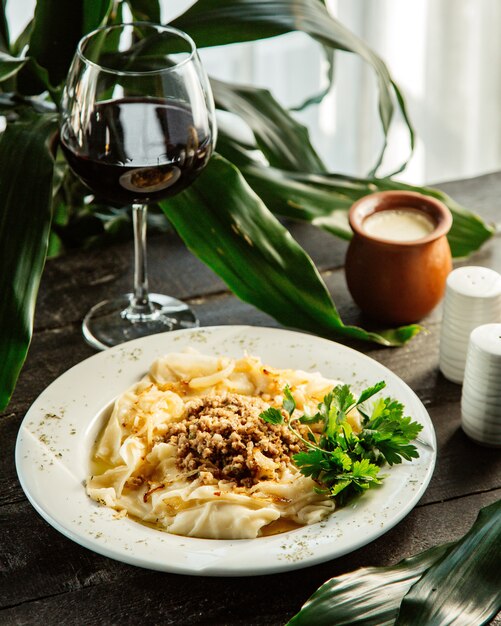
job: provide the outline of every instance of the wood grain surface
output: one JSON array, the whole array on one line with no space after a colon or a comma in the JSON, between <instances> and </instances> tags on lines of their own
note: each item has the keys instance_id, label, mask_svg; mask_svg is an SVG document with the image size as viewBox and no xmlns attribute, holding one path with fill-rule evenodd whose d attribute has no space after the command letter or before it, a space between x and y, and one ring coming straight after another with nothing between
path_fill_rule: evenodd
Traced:
<instances>
[{"instance_id":1,"label":"wood grain surface","mask_svg":"<svg viewBox=\"0 0 501 626\"><path fill-rule=\"evenodd\" d=\"M431 414L439 445L436 471L426 492L417 507L390 532L358 551L318 566L277 575L242 578L214 578L181 576L148 571L108 559L69 541L41 519L28 502L18 482L14 462L15 441L19 425L32 402L59 375L94 352L82 339L80 321L89 308L103 297L128 291L132 282L131 243L100 250L77 252L48 262L40 290L32 345L12 402L0 417L0 472L3 488L0 492L0 624L42 624L85 625L116 624L283 625L319 585L332 576L366 565L387 565L436 544L457 539L469 529L480 508L501 498L501 451L476 445L460 431L460 387L444 379L437 369L441 313L440 306L423 322L427 330L401 349L387 349L367 344L350 344L390 368L413 388ZM191 302L203 325L228 324L279 325L271 318L228 294L224 284L186 250L175 234L152 236L149 243L150 290L164 292ZM290 224L291 231L319 265L345 322L360 324L362 320L347 291L342 268L347 244L306 225ZM501 222L501 173L440 185L449 194L490 221ZM469 260L468 264L485 265L501 271L501 239L495 238ZM501 624L500 615L492 623Z\"/></svg>"}]
</instances>

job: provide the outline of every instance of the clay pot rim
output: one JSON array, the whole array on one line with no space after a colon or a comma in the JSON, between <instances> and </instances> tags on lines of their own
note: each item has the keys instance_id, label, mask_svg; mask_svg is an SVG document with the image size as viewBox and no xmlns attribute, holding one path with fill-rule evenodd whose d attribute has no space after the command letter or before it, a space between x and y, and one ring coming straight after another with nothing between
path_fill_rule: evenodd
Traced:
<instances>
[{"instance_id":1,"label":"clay pot rim","mask_svg":"<svg viewBox=\"0 0 501 626\"><path fill-rule=\"evenodd\" d=\"M407 248L428 244L447 234L451 228L453 220L452 215L448 208L444 203L437 199L417 192L393 190L373 193L365 196L354 203L349 210L349 224L354 233L366 240L388 245ZM422 238L410 241L397 241L374 236L367 233L363 228L363 222L369 216L377 212L395 208L411 208L423 211L432 218L435 224L434 230L428 235Z\"/></svg>"}]
</instances>

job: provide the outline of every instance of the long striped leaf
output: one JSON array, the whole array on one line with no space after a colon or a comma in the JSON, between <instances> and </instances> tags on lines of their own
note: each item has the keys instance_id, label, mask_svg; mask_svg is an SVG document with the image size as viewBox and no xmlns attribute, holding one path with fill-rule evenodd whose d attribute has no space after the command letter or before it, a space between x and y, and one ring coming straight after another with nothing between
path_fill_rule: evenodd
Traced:
<instances>
[{"instance_id":1,"label":"long striped leaf","mask_svg":"<svg viewBox=\"0 0 501 626\"><path fill-rule=\"evenodd\" d=\"M105 24L112 11L114 8L114 4L113 0L83 0L82 13L83 22L82 23L82 35L83 35Z\"/></svg>"},{"instance_id":2,"label":"long striped leaf","mask_svg":"<svg viewBox=\"0 0 501 626\"><path fill-rule=\"evenodd\" d=\"M1 0L0 3L0 51L8 53L10 50L10 41L9 28L6 16L6 6L7 0Z\"/></svg>"},{"instance_id":3,"label":"long striped leaf","mask_svg":"<svg viewBox=\"0 0 501 626\"><path fill-rule=\"evenodd\" d=\"M23 66L26 62L26 59L22 59L14 57L9 54L0 51L0 82L5 80L11 77L17 73Z\"/></svg>"},{"instance_id":4,"label":"long striped leaf","mask_svg":"<svg viewBox=\"0 0 501 626\"><path fill-rule=\"evenodd\" d=\"M347 214L351 205L355 201L355 197L348 191L344 193L340 190L330 189L316 183L319 177L298 176L286 171L268 167L250 166L244 164L240 166L241 171L248 183L274 213L282 216L309 222L336 236L346 239L350 239L352 234L349 226ZM368 186L365 193L370 193Z\"/></svg>"},{"instance_id":5,"label":"long striped leaf","mask_svg":"<svg viewBox=\"0 0 501 626\"><path fill-rule=\"evenodd\" d=\"M415 325L405 326L398 329L372 333L357 327L344 325L321 277L310 258L252 191L236 168L217 155L193 185L183 193L161 204L168 217L189 248L221 277L236 295L271 315L283 324L327 336L343 336L380 343L384 345L402 345L421 329Z\"/></svg>"},{"instance_id":6,"label":"long striped leaf","mask_svg":"<svg viewBox=\"0 0 501 626\"><path fill-rule=\"evenodd\" d=\"M366 567L332 578L321 586L305 603L298 614L289 621L287 626L353 626L393 626L403 598L411 587L427 569L442 558L451 548L451 544L442 546L438 546L401 561L395 565L387 567Z\"/></svg>"},{"instance_id":7,"label":"long striped leaf","mask_svg":"<svg viewBox=\"0 0 501 626\"><path fill-rule=\"evenodd\" d=\"M360 198L375 191L396 190L406 190L419 192L438 198L448 206L453 216L453 225L448 236L453 256L457 258L465 257L475 251L494 234L494 229L473 212L460 205L447 195L439 190L427 187L420 187L385 179L372 178L362 179L337 175L317 175L301 174L275 169L242 165L241 170L248 182L274 213L287 217L308 221L337 236L348 239L352 236L346 215L351 204Z\"/></svg>"},{"instance_id":8,"label":"long striped leaf","mask_svg":"<svg viewBox=\"0 0 501 626\"><path fill-rule=\"evenodd\" d=\"M62 83L65 79L78 42L83 34L101 25L110 13L113 6L113 0L39 0L36 5L33 23L29 31L29 41L27 55L38 65L28 64L19 75L18 86L21 93L29 95L40 93L48 88L54 88ZM35 70L39 67L47 72L46 80L40 71Z\"/></svg>"},{"instance_id":9,"label":"long striped leaf","mask_svg":"<svg viewBox=\"0 0 501 626\"><path fill-rule=\"evenodd\" d=\"M0 202L0 293L0 358L0 411L7 405L26 355L31 338L35 301L46 255L51 219L53 160L48 144L49 137L56 131L56 121L53 115L37 115L33 113L9 125L0 140Z\"/></svg>"},{"instance_id":10,"label":"long striped leaf","mask_svg":"<svg viewBox=\"0 0 501 626\"><path fill-rule=\"evenodd\" d=\"M396 626L445 626L449 625L466 626L486 624L501 610L501 500L482 509L473 527L443 559L432 566L414 585L404 598L396 622Z\"/></svg>"},{"instance_id":11,"label":"long striped leaf","mask_svg":"<svg viewBox=\"0 0 501 626\"><path fill-rule=\"evenodd\" d=\"M324 4L319 0L199 0L172 24L191 34L199 47L220 45L245 41L253 41L294 31L303 31L324 46L357 54L374 69L379 90L379 113L384 136L383 145L373 170L374 173L380 165L386 144L386 138L395 110L395 105L400 109L409 131L411 151L414 144L414 132L404 107L401 93L392 79L384 62L365 43L329 14Z\"/></svg>"},{"instance_id":12,"label":"long striped leaf","mask_svg":"<svg viewBox=\"0 0 501 626\"><path fill-rule=\"evenodd\" d=\"M307 129L296 121L292 117L273 97L269 91L252 87L237 87L221 81L212 79L211 83L216 104L220 108L231 112L239 116L249 125L253 132L259 147L272 166L278 167L289 170L305 172L321 172L327 170L311 145Z\"/></svg>"},{"instance_id":13,"label":"long striped leaf","mask_svg":"<svg viewBox=\"0 0 501 626\"><path fill-rule=\"evenodd\" d=\"M421 626L480 626L487 623L501 608L501 500L482 509L476 521L468 533L457 542L438 546L404 560L391 567L367 567L330 579L317 590L289 622L288 626Z\"/></svg>"}]
</instances>

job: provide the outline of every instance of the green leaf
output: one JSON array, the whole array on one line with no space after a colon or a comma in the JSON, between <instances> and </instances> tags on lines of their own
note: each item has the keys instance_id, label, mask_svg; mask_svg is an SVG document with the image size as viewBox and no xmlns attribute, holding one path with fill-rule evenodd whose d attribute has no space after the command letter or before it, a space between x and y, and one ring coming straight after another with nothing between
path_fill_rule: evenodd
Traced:
<instances>
[{"instance_id":1,"label":"green leaf","mask_svg":"<svg viewBox=\"0 0 501 626\"><path fill-rule=\"evenodd\" d=\"M288 385L286 385L284 389L284 393L283 408L291 417L294 412L296 408L296 403L291 393Z\"/></svg>"},{"instance_id":2,"label":"green leaf","mask_svg":"<svg viewBox=\"0 0 501 626\"><path fill-rule=\"evenodd\" d=\"M267 423L278 425L276 424L283 424L284 420L283 416L280 410L274 407L271 407L259 414L260 418Z\"/></svg>"},{"instance_id":3,"label":"green leaf","mask_svg":"<svg viewBox=\"0 0 501 626\"><path fill-rule=\"evenodd\" d=\"M300 470L303 475L317 477L322 469L328 469L329 465L325 461L324 453L318 449L309 449L308 451L300 452L292 456L295 464Z\"/></svg>"},{"instance_id":4,"label":"green leaf","mask_svg":"<svg viewBox=\"0 0 501 626\"><path fill-rule=\"evenodd\" d=\"M319 413L317 413L313 415L309 415L305 414L304 415L300 417L299 422L303 424L312 424L317 423L323 421L323 416Z\"/></svg>"},{"instance_id":5,"label":"green leaf","mask_svg":"<svg viewBox=\"0 0 501 626\"><path fill-rule=\"evenodd\" d=\"M453 216L453 225L449 233L448 238L452 253L455 258L463 258L468 256L494 235L495 230L493 226L485 223L480 216L459 204L442 191L432 188L415 186L397 182L390 179L370 179L366 181L358 181L354 178L339 177L335 174L325 178L331 178L335 184L344 179L345 183L356 186L361 183L366 186L368 182L375 191L395 190L416 191L436 198L448 206Z\"/></svg>"},{"instance_id":6,"label":"green leaf","mask_svg":"<svg viewBox=\"0 0 501 626\"><path fill-rule=\"evenodd\" d=\"M236 168L216 155L192 186L180 195L162 203L163 209L191 250L220 275L241 298L259 306L284 323L300 326L313 324L333 316L332 326L341 329L341 323L328 294L311 260L248 187Z\"/></svg>"},{"instance_id":7,"label":"green leaf","mask_svg":"<svg viewBox=\"0 0 501 626\"><path fill-rule=\"evenodd\" d=\"M330 490L330 496L334 498L339 495L352 484L350 479L340 479L342 480L338 480Z\"/></svg>"},{"instance_id":8,"label":"green leaf","mask_svg":"<svg viewBox=\"0 0 501 626\"><path fill-rule=\"evenodd\" d=\"M253 41L284 34L298 29L299 21L293 14L294 9L301 5L308 6L309 0L299 3L294 0L283 1L255 0L198 0L183 14L171 22L171 25L187 32L193 37L197 47L206 47Z\"/></svg>"},{"instance_id":9,"label":"green leaf","mask_svg":"<svg viewBox=\"0 0 501 626\"><path fill-rule=\"evenodd\" d=\"M367 459L362 459L362 460L354 462L351 472L352 476L352 480L370 483L373 482L380 483L380 480L376 478L380 470L378 466L374 465Z\"/></svg>"},{"instance_id":10,"label":"green leaf","mask_svg":"<svg viewBox=\"0 0 501 626\"><path fill-rule=\"evenodd\" d=\"M325 423L331 414L331 406L334 410L334 415L338 414L337 413L337 406L332 407L334 396L332 391L326 394L325 394L322 400L318 405L319 412L318 413Z\"/></svg>"},{"instance_id":11,"label":"green leaf","mask_svg":"<svg viewBox=\"0 0 501 626\"><path fill-rule=\"evenodd\" d=\"M289 170L316 172L325 171L325 167L316 153L310 142L307 129L296 121L292 117L273 97L269 91L252 87L237 87L212 78L211 83L215 101L217 107L231 112L237 115L247 123L253 132L259 147L271 165Z\"/></svg>"},{"instance_id":12,"label":"green leaf","mask_svg":"<svg viewBox=\"0 0 501 626\"><path fill-rule=\"evenodd\" d=\"M501 500L481 510L472 528L442 560L434 564L411 589L404 598L395 626L421 626L453 624L478 625L487 623L501 610Z\"/></svg>"},{"instance_id":13,"label":"green leaf","mask_svg":"<svg viewBox=\"0 0 501 626\"><path fill-rule=\"evenodd\" d=\"M389 465L401 463L403 459L410 460L419 456L416 447L410 443L422 431L422 425L417 422L413 422L411 417L403 417L404 406L392 398L381 398L374 403L370 419L364 419L364 427L359 436L360 443L367 452L368 457L377 462L381 453Z\"/></svg>"},{"instance_id":14,"label":"green leaf","mask_svg":"<svg viewBox=\"0 0 501 626\"><path fill-rule=\"evenodd\" d=\"M330 463L338 466L340 470L346 471L354 469L355 465L349 455L345 453L342 449L336 448L327 454Z\"/></svg>"},{"instance_id":15,"label":"green leaf","mask_svg":"<svg viewBox=\"0 0 501 626\"><path fill-rule=\"evenodd\" d=\"M373 428L378 428L390 411L397 417L401 417L403 414L403 405L397 401L390 398L379 398L375 403L374 401L370 422L368 427Z\"/></svg>"},{"instance_id":16,"label":"green leaf","mask_svg":"<svg viewBox=\"0 0 501 626\"><path fill-rule=\"evenodd\" d=\"M53 89L62 83L65 79L79 40L87 32L103 24L113 7L113 0L51 0L37 1L29 39L28 54L39 67L47 71L47 80L43 80L39 73L33 71L33 66L29 65L19 74L18 87L21 93L31 95L40 93L46 89Z\"/></svg>"},{"instance_id":17,"label":"green leaf","mask_svg":"<svg viewBox=\"0 0 501 626\"><path fill-rule=\"evenodd\" d=\"M381 484L381 480L377 476L380 470L378 466L372 463L367 459L354 461L350 470L339 474L330 476L328 472L321 480L326 484L330 484L330 493L331 497L336 498L336 503L341 506L354 496L358 495L377 485ZM346 453L342 453L348 458L350 458Z\"/></svg>"},{"instance_id":18,"label":"green leaf","mask_svg":"<svg viewBox=\"0 0 501 626\"><path fill-rule=\"evenodd\" d=\"M407 439L396 435L394 435L378 442L376 447L384 457L385 460L390 466L401 463L403 459L410 461L414 458L418 458L419 454L416 448L413 444L409 444Z\"/></svg>"},{"instance_id":19,"label":"green leaf","mask_svg":"<svg viewBox=\"0 0 501 626\"><path fill-rule=\"evenodd\" d=\"M465 258L480 248L482 244L494 235L495 231L494 226L484 222L480 216L462 206L449 197L448 195L435 189L425 188L424 192L444 202L449 208L453 216L453 225L448 235L448 239L453 256L458 259Z\"/></svg>"},{"instance_id":20,"label":"green leaf","mask_svg":"<svg viewBox=\"0 0 501 626\"><path fill-rule=\"evenodd\" d=\"M403 105L403 100L383 61L360 39L329 14L324 4L318 0L200 0L174 21L173 25L190 33L199 47L219 45L244 41L253 41L294 31L303 31L324 46L357 54L372 67L375 73L379 91L379 111L384 137L382 148L373 171L375 171L381 162L386 142L386 137L394 114L395 104L399 107L409 130L411 150L414 142L414 133Z\"/></svg>"},{"instance_id":21,"label":"green leaf","mask_svg":"<svg viewBox=\"0 0 501 626\"><path fill-rule=\"evenodd\" d=\"M360 403L361 404L380 391L387 386L384 380L379 382L372 386L362 391L356 403L357 407Z\"/></svg>"},{"instance_id":22,"label":"green leaf","mask_svg":"<svg viewBox=\"0 0 501 626\"><path fill-rule=\"evenodd\" d=\"M328 450L312 446L309 450L293 455L293 461L303 475L310 477L322 485L323 492L336 499L337 504L342 505L355 495L362 493L372 487L382 483L378 477L379 467L371 463L368 459L354 460L340 447Z\"/></svg>"},{"instance_id":23,"label":"green leaf","mask_svg":"<svg viewBox=\"0 0 501 626\"><path fill-rule=\"evenodd\" d=\"M249 146L242 142L240 138L235 136L234 132L223 124L219 122L218 127L217 147L218 153L238 167L257 165L255 154L258 150L257 145L253 146Z\"/></svg>"},{"instance_id":24,"label":"green leaf","mask_svg":"<svg viewBox=\"0 0 501 626\"><path fill-rule=\"evenodd\" d=\"M393 626L402 598L412 585L428 568L444 556L451 548L450 544L432 548L389 567L366 567L331 579L325 583L311 596L298 613L288 622L288 626L354 626Z\"/></svg>"},{"instance_id":25,"label":"green leaf","mask_svg":"<svg viewBox=\"0 0 501 626\"><path fill-rule=\"evenodd\" d=\"M135 21L147 21L156 23L160 23L161 19L161 12L159 0L126 0L130 8Z\"/></svg>"},{"instance_id":26,"label":"green leaf","mask_svg":"<svg viewBox=\"0 0 501 626\"><path fill-rule=\"evenodd\" d=\"M39 283L45 260L50 229L53 168L54 163L48 144L49 138L56 132L57 122L54 115L39 115L26 113L20 120L9 124L0 139L0 196L3 200L0 215L0 265L2 269L0 276L0 326L3 330L0 336L0 352L2 359L0 370L0 410L6 407L26 356L31 337L35 302Z\"/></svg>"},{"instance_id":27,"label":"green leaf","mask_svg":"<svg viewBox=\"0 0 501 626\"><path fill-rule=\"evenodd\" d=\"M107 20L114 8L114 0L83 0L82 10L83 12L83 22L81 36L97 28L106 24Z\"/></svg>"},{"instance_id":28,"label":"green leaf","mask_svg":"<svg viewBox=\"0 0 501 626\"><path fill-rule=\"evenodd\" d=\"M52 86L49 76L48 71L44 68L32 57L28 57L25 65L17 75L17 86L20 93L27 94L26 99L33 95L33 100L40 92L49 91L54 102L59 102L60 96L63 90Z\"/></svg>"},{"instance_id":29,"label":"green leaf","mask_svg":"<svg viewBox=\"0 0 501 626\"><path fill-rule=\"evenodd\" d=\"M387 431L399 434L409 440L415 439L422 429L422 425L416 422L413 422L411 417L401 417L400 419L388 417L379 428L380 433Z\"/></svg>"},{"instance_id":30,"label":"green leaf","mask_svg":"<svg viewBox=\"0 0 501 626\"><path fill-rule=\"evenodd\" d=\"M394 176L405 170L406 167L410 158L414 152L416 137L415 131L409 116L404 98L399 88L395 82L392 79L391 81L397 101L399 105L400 111L409 131L409 158L401 164L398 168L391 173L387 173L387 177ZM385 136L385 143L380 155L380 159L379 161L370 173L371 176L375 176L380 163L382 162L387 143L387 133Z\"/></svg>"},{"instance_id":31,"label":"green leaf","mask_svg":"<svg viewBox=\"0 0 501 626\"><path fill-rule=\"evenodd\" d=\"M221 277L238 297L262 309L283 324L329 336L346 336L388 345L398 345L409 339L420 329L414 325L373 334L357 327L344 325L322 279L310 258L247 185L237 169L219 156L215 156L194 184L180 195L160 203L167 216L189 248Z\"/></svg>"},{"instance_id":32,"label":"green leaf","mask_svg":"<svg viewBox=\"0 0 501 626\"><path fill-rule=\"evenodd\" d=\"M41 67L47 70L49 85L55 86L64 80L68 71L77 43L82 35L83 25L83 0L75 0L71 2L64 0L45 0L36 4L33 26L31 30L28 51L28 55ZM49 86L43 84L40 78L26 68L26 72L20 73L18 85L21 92L29 95L41 92Z\"/></svg>"},{"instance_id":33,"label":"green leaf","mask_svg":"<svg viewBox=\"0 0 501 626\"><path fill-rule=\"evenodd\" d=\"M345 413L353 406L355 405L356 401L354 396L351 392L351 388L348 384L336 386L333 391L333 400L339 410Z\"/></svg>"},{"instance_id":34,"label":"green leaf","mask_svg":"<svg viewBox=\"0 0 501 626\"><path fill-rule=\"evenodd\" d=\"M287 217L308 221L332 234L348 240L352 236L347 217L350 206L357 200L370 193L389 190L405 190L418 192L437 198L447 205L453 215L453 225L448 237L453 256L457 258L465 257L477 250L494 234L494 228L486 223L476 214L460 205L443 192L432 188L415 186L387 179L370 178L364 179L332 174L304 174L269 168L250 166L242 166L242 172L248 182L274 213Z\"/></svg>"},{"instance_id":35,"label":"green leaf","mask_svg":"<svg viewBox=\"0 0 501 626\"><path fill-rule=\"evenodd\" d=\"M1 0L0 5L0 51L2 52L9 53L10 49L10 41L9 28L8 23L6 17L6 8L7 0Z\"/></svg>"},{"instance_id":36,"label":"green leaf","mask_svg":"<svg viewBox=\"0 0 501 626\"><path fill-rule=\"evenodd\" d=\"M338 237L349 240L353 235L348 222L348 211L356 198L350 189L345 190L341 189L328 188L320 183L325 178L318 175L302 175L275 168L249 165L243 163L240 169L245 178L252 188L275 214L298 220L307 221ZM365 194L361 193L358 197L373 192L367 180L365 188Z\"/></svg>"},{"instance_id":37,"label":"green leaf","mask_svg":"<svg viewBox=\"0 0 501 626\"><path fill-rule=\"evenodd\" d=\"M4 52L0 52L0 82L5 80L15 75L23 66L26 62L26 59L21 59L12 56Z\"/></svg>"},{"instance_id":38,"label":"green leaf","mask_svg":"<svg viewBox=\"0 0 501 626\"><path fill-rule=\"evenodd\" d=\"M345 417L344 413L337 408L336 404L332 403L328 408L328 411L326 411L326 417L324 420L324 426L323 433L326 438L333 440L334 436L338 433L338 425L343 421Z\"/></svg>"},{"instance_id":39,"label":"green leaf","mask_svg":"<svg viewBox=\"0 0 501 626\"><path fill-rule=\"evenodd\" d=\"M17 38L11 45L11 53L15 55L21 55L26 46L28 46L34 22L33 19L31 19Z\"/></svg>"}]
</instances>

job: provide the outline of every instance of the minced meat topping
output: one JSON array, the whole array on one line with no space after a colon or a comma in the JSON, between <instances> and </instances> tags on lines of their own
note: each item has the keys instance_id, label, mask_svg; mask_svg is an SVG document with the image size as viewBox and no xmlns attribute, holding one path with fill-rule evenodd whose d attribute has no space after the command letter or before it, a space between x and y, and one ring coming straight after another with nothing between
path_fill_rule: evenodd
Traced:
<instances>
[{"instance_id":1,"label":"minced meat topping","mask_svg":"<svg viewBox=\"0 0 501 626\"><path fill-rule=\"evenodd\" d=\"M301 444L286 426L266 423L258 416L269 406L259 398L229 393L224 395L208 396L187 402L183 420L170 425L164 439L177 446L177 467L184 472L194 472L206 483L212 483L216 480L227 480L235 483L239 486L250 487L260 480L276 477L291 461L291 456L302 449Z\"/></svg>"}]
</instances>

